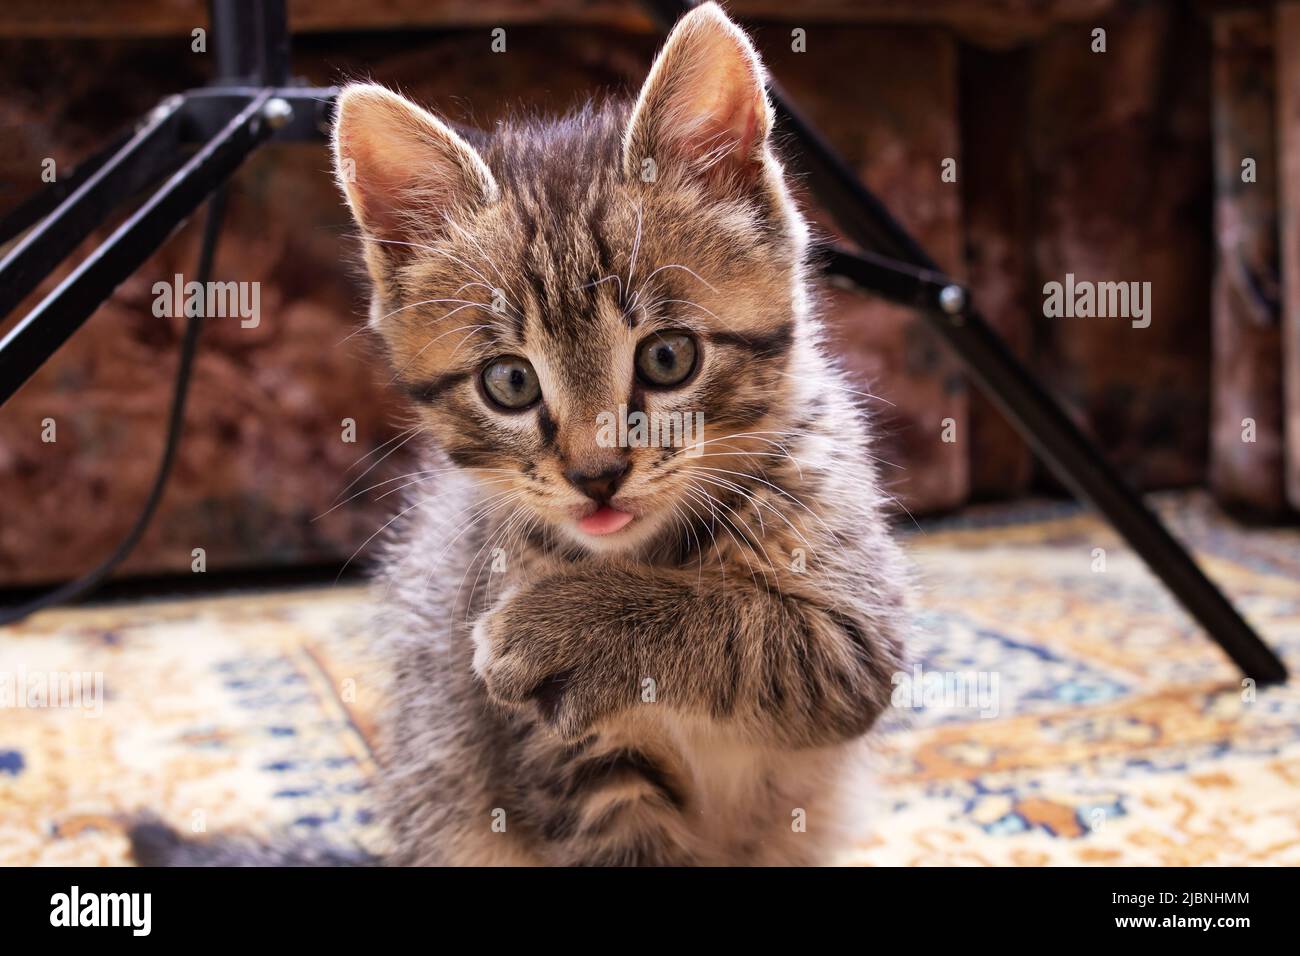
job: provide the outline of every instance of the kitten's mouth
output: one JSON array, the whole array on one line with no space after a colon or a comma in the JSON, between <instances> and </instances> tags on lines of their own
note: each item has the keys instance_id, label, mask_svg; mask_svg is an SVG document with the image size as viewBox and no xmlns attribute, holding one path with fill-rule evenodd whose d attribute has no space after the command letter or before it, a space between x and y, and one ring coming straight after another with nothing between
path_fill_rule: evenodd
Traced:
<instances>
[{"instance_id":1,"label":"kitten's mouth","mask_svg":"<svg viewBox=\"0 0 1300 956\"><path fill-rule=\"evenodd\" d=\"M607 505L597 508L594 512L579 519L576 523L578 529L586 534L599 536L611 534L621 530L634 520L634 515Z\"/></svg>"}]
</instances>

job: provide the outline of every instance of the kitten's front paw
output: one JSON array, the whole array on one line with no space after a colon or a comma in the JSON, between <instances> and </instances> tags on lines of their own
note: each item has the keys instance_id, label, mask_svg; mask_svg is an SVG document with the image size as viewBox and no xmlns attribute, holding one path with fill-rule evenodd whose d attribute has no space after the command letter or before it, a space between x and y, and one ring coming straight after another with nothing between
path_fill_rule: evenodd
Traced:
<instances>
[{"instance_id":1,"label":"kitten's front paw","mask_svg":"<svg viewBox=\"0 0 1300 956\"><path fill-rule=\"evenodd\" d=\"M548 628L528 620L527 616L498 611L486 615L475 625L471 637L474 647L473 670L483 680L489 697L496 703L513 708L533 708L543 722L565 739L577 739L587 735L592 723L611 708L610 701L599 690L593 677L598 670L591 658L596 648L572 645L557 627Z\"/></svg>"},{"instance_id":2,"label":"kitten's front paw","mask_svg":"<svg viewBox=\"0 0 1300 956\"><path fill-rule=\"evenodd\" d=\"M530 690L544 679L542 662L533 659L525 653L520 633L513 634L504 609L484 614L477 622L471 634L473 648L472 669L484 682L490 697L498 703L518 707L528 703Z\"/></svg>"}]
</instances>

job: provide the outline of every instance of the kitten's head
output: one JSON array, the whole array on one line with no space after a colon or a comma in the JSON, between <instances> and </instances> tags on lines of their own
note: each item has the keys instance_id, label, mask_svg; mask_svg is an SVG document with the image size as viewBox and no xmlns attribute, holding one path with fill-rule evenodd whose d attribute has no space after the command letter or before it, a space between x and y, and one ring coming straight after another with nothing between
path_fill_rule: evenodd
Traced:
<instances>
[{"instance_id":1,"label":"kitten's head","mask_svg":"<svg viewBox=\"0 0 1300 956\"><path fill-rule=\"evenodd\" d=\"M709 509L731 473L756 471L777 444L771 437L793 419L800 376L791 374L796 351L807 346L803 274L806 232L770 146L772 112L764 90L764 70L749 39L712 3L684 16L669 37L634 105L595 106L556 121L499 126L489 134L458 134L425 110L378 85L351 85L340 94L334 140L337 175L365 239L365 260L374 284L371 320L391 355L397 379L420 404L423 422L452 460L577 544L594 551L620 551L643 545Z\"/></svg>"}]
</instances>

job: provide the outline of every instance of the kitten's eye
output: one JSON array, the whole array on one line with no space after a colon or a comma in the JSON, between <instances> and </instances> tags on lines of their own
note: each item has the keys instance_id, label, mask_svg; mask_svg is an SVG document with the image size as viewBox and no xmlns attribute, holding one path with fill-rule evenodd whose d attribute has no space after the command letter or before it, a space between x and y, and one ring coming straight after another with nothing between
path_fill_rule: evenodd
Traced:
<instances>
[{"instance_id":1,"label":"kitten's eye","mask_svg":"<svg viewBox=\"0 0 1300 956\"><path fill-rule=\"evenodd\" d=\"M679 384L689 376L695 367L697 351L694 339L685 333L669 332L652 335L638 345L636 363L638 374L645 383L653 386L666 387Z\"/></svg>"},{"instance_id":2,"label":"kitten's eye","mask_svg":"<svg viewBox=\"0 0 1300 956\"><path fill-rule=\"evenodd\" d=\"M508 410L521 410L535 403L541 395L540 385L535 371L530 363L521 357L509 356L496 359L487 365L482 372L482 380L485 392L494 403Z\"/></svg>"}]
</instances>

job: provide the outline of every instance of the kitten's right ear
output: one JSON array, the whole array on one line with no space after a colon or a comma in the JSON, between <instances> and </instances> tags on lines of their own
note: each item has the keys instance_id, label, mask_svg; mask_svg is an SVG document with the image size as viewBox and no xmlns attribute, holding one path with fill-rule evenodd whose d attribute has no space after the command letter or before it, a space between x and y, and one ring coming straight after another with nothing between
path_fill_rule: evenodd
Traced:
<instances>
[{"instance_id":1,"label":"kitten's right ear","mask_svg":"<svg viewBox=\"0 0 1300 956\"><path fill-rule=\"evenodd\" d=\"M339 94L333 133L333 151L336 176L360 228L378 244L368 244L366 260L374 266L377 253L389 262L399 261L411 245L436 237L446 219L461 210L494 200L498 193L497 184L480 155L447 125L411 101L379 85L365 83L346 86Z\"/></svg>"}]
</instances>

